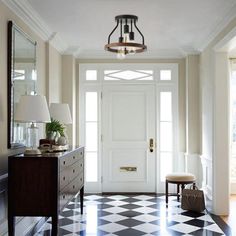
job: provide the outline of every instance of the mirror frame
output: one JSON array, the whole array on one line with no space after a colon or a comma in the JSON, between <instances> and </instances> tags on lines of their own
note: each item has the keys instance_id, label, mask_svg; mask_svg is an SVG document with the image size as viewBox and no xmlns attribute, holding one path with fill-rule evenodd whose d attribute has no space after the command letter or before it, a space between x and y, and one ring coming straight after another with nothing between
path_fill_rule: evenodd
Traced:
<instances>
[{"instance_id":1,"label":"mirror frame","mask_svg":"<svg viewBox=\"0 0 236 236\"><path fill-rule=\"evenodd\" d=\"M25 144L21 143L15 143L13 142L14 132L14 126L13 128L14 122L14 85L13 87L14 77L13 73L14 65L14 52L15 42L13 36L13 30L15 30L19 32L22 36L23 37L31 42L34 47L34 55L35 71L36 69L36 47L37 43L33 40L24 32L12 21L8 21L7 42L7 90L8 102L7 106L8 110L8 125L7 129L8 135L7 145L8 149L12 149L25 147Z\"/></svg>"}]
</instances>

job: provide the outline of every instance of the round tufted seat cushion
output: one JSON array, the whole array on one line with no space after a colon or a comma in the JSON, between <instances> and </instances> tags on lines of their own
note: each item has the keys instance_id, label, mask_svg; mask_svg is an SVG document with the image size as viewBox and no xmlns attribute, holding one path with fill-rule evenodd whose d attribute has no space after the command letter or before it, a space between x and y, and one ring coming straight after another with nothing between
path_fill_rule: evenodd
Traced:
<instances>
[{"instance_id":1,"label":"round tufted seat cushion","mask_svg":"<svg viewBox=\"0 0 236 236\"><path fill-rule=\"evenodd\" d=\"M166 179L167 181L180 182L191 181L195 181L195 176L193 174L189 173L179 173L175 172L177 173L173 173L166 175Z\"/></svg>"},{"instance_id":2,"label":"round tufted seat cushion","mask_svg":"<svg viewBox=\"0 0 236 236\"><path fill-rule=\"evenodd\" d=\"M189 184L193 184L193 189L195 189L195 183L196 179L194 175L190 173L186 173L176 172L177 173L173 173L166 175L166 189L165 193L166 197L166 206L168 203L168 196L177 196L177 200L179 201L181 193L180 192L180 185L183 191L185 185ZM168 186L170 184L176 184L177 186L177 193L169 193Z\"/></svg>"}]
</instances>

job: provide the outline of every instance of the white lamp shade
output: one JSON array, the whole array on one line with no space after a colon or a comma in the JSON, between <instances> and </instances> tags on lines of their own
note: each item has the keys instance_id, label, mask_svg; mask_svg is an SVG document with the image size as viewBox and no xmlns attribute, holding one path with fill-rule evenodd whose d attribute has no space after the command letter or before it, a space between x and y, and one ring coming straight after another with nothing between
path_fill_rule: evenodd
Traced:
<instances>
[{"instance_id":1,"label":"white lamp shade","mask_svg":"<svg viewBox=\"0 0 236 236\"><path fill-rule=\"evenodd\" d=\"M70 111L69 106L68 104L55 103L51 103L50 106L49 111L50 109L50 114L52 118L59 121L64 124L72 124L72 119Z\"/></svg>"},{"instance_id":2,"label":"white lamp shade","mask_svg":"<svg viewBox=\"0 0 236 236\"><path fill-rule=\"evenodd\" d=\"M16 121L23 122L31 122L44 123L49 122L51 121L50 116L50 115L47 103L45 96L37 95L22 95L20 99L18 106L17 105L16 110L14 118Z\"/></svg>"}]
</instances>

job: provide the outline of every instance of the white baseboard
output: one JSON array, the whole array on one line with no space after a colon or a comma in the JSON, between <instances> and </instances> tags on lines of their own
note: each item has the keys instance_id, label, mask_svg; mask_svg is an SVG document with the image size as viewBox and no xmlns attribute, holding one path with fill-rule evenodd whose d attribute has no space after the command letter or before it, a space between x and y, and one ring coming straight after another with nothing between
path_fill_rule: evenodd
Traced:
<instances>
[{"instance_id":1,"label":"white baseboard","mask_svg":"<svg viewBox=\"0 0 236 236\"><path fill-rule=\"evenodd\" d=\"M212 176L212 160L208 158L204 155L202 155L201 158L202 171L203 175L202 182L202 187L209 200L212 200L212 189L213 183Z\"/></svg>"}]
</instances>

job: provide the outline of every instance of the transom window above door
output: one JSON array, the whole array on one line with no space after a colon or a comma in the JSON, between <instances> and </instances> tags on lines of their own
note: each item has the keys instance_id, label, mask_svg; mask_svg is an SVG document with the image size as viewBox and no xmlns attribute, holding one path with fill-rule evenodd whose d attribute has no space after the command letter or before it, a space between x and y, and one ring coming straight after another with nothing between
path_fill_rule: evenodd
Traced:
<instances>
[{"instance_id":1,"label":"transom window above door","mask_svg":"<svg viewBox=\"0 0 236 236\"><path fill-rule=\"evenodd\" d=\"M153 80L153 70L105 70L104 73L104 80Z\"/></svg>"},{"instance_id":2,"label":"transom window above door","mask_svg":"<svg viewBox=\"0 0 236 236\"><path fill-rule=\"evenodd\" d=\"M141 84L144 83L148 84L155 83L166 85L174 84L178 83L177 79L178 77L176 68L176 64L172 63L168 64L168 63L153 64L151 63L149 64L127 63L125 64L84 64L80 65L80 78L82 83L89 84L112 83L137 83Z\"/></svg>"}]
</instances>

